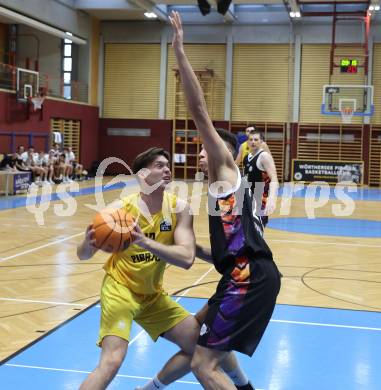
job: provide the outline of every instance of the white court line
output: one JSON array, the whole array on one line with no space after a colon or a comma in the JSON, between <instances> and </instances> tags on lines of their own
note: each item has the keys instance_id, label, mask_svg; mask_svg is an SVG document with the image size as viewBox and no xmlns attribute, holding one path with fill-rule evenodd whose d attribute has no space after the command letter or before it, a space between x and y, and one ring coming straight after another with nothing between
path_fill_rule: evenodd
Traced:
<instances>
[{"instance_id":1,"label":"white court line","mask_svg":"<svg viewBox=\"0 0 381 390\"><path fill-rule=\"evenodd\" d=\"M81 232L76 234L57 240L48 243L31 249L3 258L0 258L0 262L2 262L30 253L56 244L64 242L84 234L84 232Z\"/></svg>"},{"instance_id":2,"label":"white court line","mask_svg":"<svg viewBox=\"0 0 381 390\"><path fill-rule=\"evenodd\" d=\"M313 326L332 327L353 329L366 330L377 331L381 331L381 328L377 328L358 326L346 325L323 323L308 322L285 320L271 319L270 322L281 323L287 323L292 324ZM0 301L11 301L20 302L35 303L48 304L70 306L87 307L90 305L83 304L48 301L30 300L24 299L2 298L0 296ZM212 266L199 280L193 284L195 285L201 281L213 268ZM176 299L176 303L190 290L188 289L178 298ZM142 330L130 343L130 344L138 338L140 334L144 333L146 331ZM99 304L94 306L97 308L101 307ZM189 313L194 315L197 313Z\"/></svg>"},{"instance_id":3,"label":"white court line","mask_svg":"<svg viewBox=\"0 0 381 390\"><path fill-rule=\"evenodd\" d=\"M12 301L17 302L32 303L47 304L58 305L69 306L73 306L86 307L90 305L75 303L69 303L52 301L48 301L34 300L24 299L8 298L0 297L0 301Z\"/></svg>"},{"instance_id":4,"label":"white court line","mask_svg":"<svg viewBox=\"0 0 381 390\"><path fill-rule=\"evenodd\" d=\"M329 327L343 328L352 329L364 330L377 331L381 331L381 328L364 327L360 326L343 325L335 324L321 323L307 322L297 321L283 320L271 319L270 322L281 323L295 324L302 325L314 326Z\"/></svg>"},{"instance_id":5,"label":"white court line","mask_svg":"<svg viewBox=\"0 0 381 390\"><path fill-rule=\"evenodd\" d=\"M38 366L22 365L6 363L5 366L21 368L25 368L36 369L52 371L66 372L79 373L88 374L92 373L90 371L86 371L69 369L65 369L46 367ZM141 379L149 380L153 378L148 377L138 376L119 374L117 374L116 377L126 378ZM196 385L201 385L197 382L189 381L184 381L178 380L177 383L189 384Z\"/></svg>"},{"instance_id":6,"label":"white court line","mask_svg":"<svg viewBox=\"0 0 381 390\"><path fill-rule=\"evenodd\" d=\"M364 247L375 248L381 248L381 245L364 244L358 243L354 243L334 242L327 242L323 240L319 241L295 240L272 239L267 240L273 242L282 242L289 243L308 244L330 245L347 246ZM270 226L269 229L271 229Z\"/></svg>"},{"instance_id":7,"label":"white court line","mask_svg":"<svg viewBox=\"0 0 381 390\"><path fill-rule=\"evenodd\" d=\"M175 301L176 302L178 302L183 296L189 292L192 287L196 285L211 272L214 268L214 266L211 266L209 270L204 273L193 285L182 293ZM133 344L139 337L145 333L145 330L143 329L129 342L129 346Z\"/></svg>"}]
</instances>

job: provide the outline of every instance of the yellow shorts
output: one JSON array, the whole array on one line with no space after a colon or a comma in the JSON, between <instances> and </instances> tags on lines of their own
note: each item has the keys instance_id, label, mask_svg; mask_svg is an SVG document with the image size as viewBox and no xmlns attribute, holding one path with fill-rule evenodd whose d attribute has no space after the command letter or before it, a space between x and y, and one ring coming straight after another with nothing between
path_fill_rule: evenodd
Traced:
<instances>
[{"instance_id":1,"label":"yellow shorts","mask_svg":"<svg viewBox=\"0 0 381 390\"><path fill-rule=\"evenodd\" d=\"M105 336L112 335L120 337L128 341L133 320L143 327L154 341L162 334L172 328L191 314L187 311L164 292L146 295L136 294L125 286L117 282L111 276L106 275L103 281L101 293L101 322L98 343L99 346Z\"/></svg>"}]
</instances>

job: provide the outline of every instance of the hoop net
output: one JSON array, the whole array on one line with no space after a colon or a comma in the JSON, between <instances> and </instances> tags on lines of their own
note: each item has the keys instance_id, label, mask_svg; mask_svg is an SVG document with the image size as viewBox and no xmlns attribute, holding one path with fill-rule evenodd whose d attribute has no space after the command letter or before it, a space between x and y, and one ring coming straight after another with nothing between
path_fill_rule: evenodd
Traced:
<instances>
[{"instance_id":1,"label":"hoop net","mask_svg":"<svg viewBox=\"0 0 381 390\"><path fill-rule=\"evenodd\" d=\"M41 110L44 101L44 97L40 97L36 96L30 99L30 100L33 105L34 111Z\"/></svg>"},{"instance_id":2,"label":"hoop net","mask_svg":"<svg viewBox=\"0 0 381 390\"><path fill-rule=\"evenodd\" d=\"M347 124L348 124L352 123L352 119L354 111L353 107L342 107L340 111L341 112L342 122L342 123Z\"/></svg>"}]
</instances>

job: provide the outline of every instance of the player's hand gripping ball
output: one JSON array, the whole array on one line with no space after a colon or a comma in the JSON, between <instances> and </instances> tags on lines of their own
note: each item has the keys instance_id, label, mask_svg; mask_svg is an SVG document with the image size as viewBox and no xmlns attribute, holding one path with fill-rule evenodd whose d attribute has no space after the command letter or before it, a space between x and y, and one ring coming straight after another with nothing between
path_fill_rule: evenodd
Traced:
<instances>
[{"instance_id":1,"label":"player's hand gripping ball","mask_svg":"<svg viewBox=\"0 0 381 390\"><path fill-rule=\"evenodd\" d=\"M130 214L126 213L123 209L105 209L98 213L93 220L93 228L95 231L95 247L109 253L116 253L127 249L132 240L131 232L135 227L136 223L134 217Z\"/></svg>"}]
</instances>

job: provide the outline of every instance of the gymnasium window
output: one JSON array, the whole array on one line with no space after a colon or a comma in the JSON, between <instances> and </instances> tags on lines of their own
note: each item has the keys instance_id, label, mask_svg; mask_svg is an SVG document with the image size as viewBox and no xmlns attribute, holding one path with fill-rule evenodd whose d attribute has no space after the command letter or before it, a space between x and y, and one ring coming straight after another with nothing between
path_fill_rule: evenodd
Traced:
<instances>
[{"instance_id":1,"label":"gymnasium window","mask_svg":"<svg viewBox=\"0 0 381 390\"><path fill-rule=\"evenodd\" d=\"M75 44L69 39L62 39L62 68L63 90L63 97L66 99L73 99L73 81L76 77L77 48Z\"/></svg>"}]
</instances>

